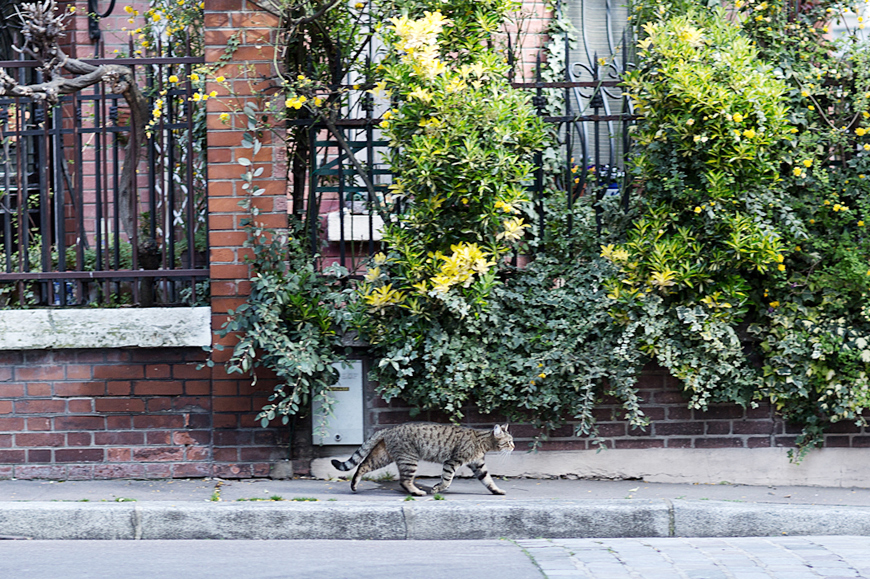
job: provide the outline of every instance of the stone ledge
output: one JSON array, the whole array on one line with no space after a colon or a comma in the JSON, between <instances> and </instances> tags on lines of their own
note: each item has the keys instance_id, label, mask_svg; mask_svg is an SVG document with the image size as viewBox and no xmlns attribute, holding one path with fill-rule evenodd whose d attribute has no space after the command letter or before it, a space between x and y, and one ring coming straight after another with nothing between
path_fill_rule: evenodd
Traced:
<instances>
[{"instance_id":1,"label":"stone ledge","mask_svg":"<svg viewBox=\"0 0 870 579\"><path fill-rule=\"evenodd\" d=\"M591 450L526 452L514 451L510 457L503 459L495 454L491 454L486 466L493 476L536 478L572 478L614 480L641 479L647 482L667 483L712 484L777 485L844 487L867 487L870 476L870 448L825 448L811 450L801 464L791 463L787 455L789 448L769 448L747 449L719 448L715 449L611 449L598 452ZM331 457L313 459L310 472L317 478L330 479L348 475L331 466ZM418 476L440 476L441 466L422 462L418 471ZM457 471L457 476L466 477L473 475L466 466ZM398 472L393 464L383 470L398 477ZM352 451L342 453L336 449L337 458L346 459ZM369 475L376 477L377 471Z\"/></svg>"},{"instance_id":2,"label":"stone ledge","mask_svg":"<svg viewBox=\"0 0 870 579\"><path fill-rule=\"evenodd\" d=\"M0 310L0 350L34 350L57 349L196 347L210 346L212 338L211 321L211 307L180 307L174 308L49 309L17 310Z\"/></svg>"}]
</instances>

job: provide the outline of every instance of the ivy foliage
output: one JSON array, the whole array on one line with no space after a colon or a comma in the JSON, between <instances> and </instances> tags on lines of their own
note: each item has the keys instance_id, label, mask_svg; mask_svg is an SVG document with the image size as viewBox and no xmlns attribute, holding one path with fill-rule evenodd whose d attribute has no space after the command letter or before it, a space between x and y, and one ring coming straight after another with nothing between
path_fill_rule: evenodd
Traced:
<instances>
[{"instance_id":1,"label":"ivy foliage","mask_svg":"<svg viewBox=\"0 0 870 579\"><path fill-rule=\"evenodd\" d=\"M825 427L843 419L865 424L870 366L866 307L870 274L870 247L864 223L867 213L868 111L867 43L860 26L839 39L828 38L829 27L845 12L841 2L809 2L798 9L787 3L738 0L728 7L684 0L668 3L637 1L632 10L639 40L640 67L625 79L643 117L636 130L637 144L634 171L643 194L637 209L639 216L624 242L603 250L621 272L607 283L618 309L628 318L647 307L650 296L665 303L668 316L686 320L687 312L696 312L690 339L678 348L664 349L661 340L650 340L644 347L685 382L695 399L771 400L785 418L805 427L797 443L804 448L819 443ZM714 348L702 347L716 335L730 338ZM739 336L752 357L739 354ZM739 393L727 387L740 383Z\"/></svg>"}]
</instances>

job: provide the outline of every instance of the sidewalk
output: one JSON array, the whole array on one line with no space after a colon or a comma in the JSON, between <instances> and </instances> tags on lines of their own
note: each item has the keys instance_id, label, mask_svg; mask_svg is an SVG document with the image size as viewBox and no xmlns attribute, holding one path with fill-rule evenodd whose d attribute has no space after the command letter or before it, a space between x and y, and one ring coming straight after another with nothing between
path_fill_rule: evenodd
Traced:
<instances>
[{"instance_id":1,"label":"sidewalk","mask_svg":"<svg viewBox=\"0 0 870 579\"><path fill-rule=\"evenodd\" d=\"M0 480L0 536L42 539L430 539L649 537L724 537L800 535L870 535L870 489L806 487L760 487L724 484L714 485L657 484L640 481L609 481L509 479L496 482L508 495L492 496L476 479L456 479L441 501L429 496L407 502L396 481L363 482L355 495L346 481L193 479L189 480L39 481ZM436 479L419 479L422 487L431 487Z\"/></svg>"}]
</instances>

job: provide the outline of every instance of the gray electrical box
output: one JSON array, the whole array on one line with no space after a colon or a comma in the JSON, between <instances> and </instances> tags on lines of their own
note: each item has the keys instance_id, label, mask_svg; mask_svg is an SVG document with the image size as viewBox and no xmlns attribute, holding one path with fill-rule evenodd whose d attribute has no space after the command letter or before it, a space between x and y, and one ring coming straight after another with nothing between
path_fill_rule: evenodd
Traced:
<instances>
[{"instance_id":1,"label":"gray electrical box","mask_svg":"<svg viewBox=\"0 0 870 579\"><path fill-rule=\"evenodd\" d=\"M364 441L363 400L363 372L362 361L352 359L350 368L339 363L334 364L340 375L338 383L331 387L331 394L335 402L332 407L330 414L325 415L322 405L315 401L312 410L312 427L313 443L317 445L361 445Z\"/></svg>"}]
</instances>

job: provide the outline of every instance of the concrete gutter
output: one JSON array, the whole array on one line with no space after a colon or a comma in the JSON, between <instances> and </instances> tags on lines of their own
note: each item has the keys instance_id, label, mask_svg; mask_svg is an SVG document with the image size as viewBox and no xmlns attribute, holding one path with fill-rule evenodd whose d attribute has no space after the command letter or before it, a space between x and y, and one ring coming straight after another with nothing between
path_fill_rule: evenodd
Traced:
<instances>
[{"instance_id":1,"label":"concrete gutter","mask_svg":"<svg viewBox=\"0 0 870 579\"><path fill-rule=\"evenodd\" d=\"M0 502L0 537L41 539L274 539L441 540L445 539L647 537L730 537L800 535L849 535L870 536L870 507L763 504L737 504L715 501L613 499L578 501L550 500L497 502L449 501L404 502L396 503L354 501L239 503L184 503L146 502L140 503Z\"/></svg>"}]
</instances>

